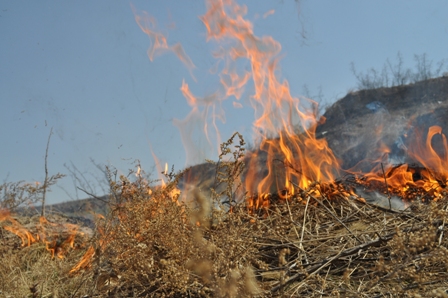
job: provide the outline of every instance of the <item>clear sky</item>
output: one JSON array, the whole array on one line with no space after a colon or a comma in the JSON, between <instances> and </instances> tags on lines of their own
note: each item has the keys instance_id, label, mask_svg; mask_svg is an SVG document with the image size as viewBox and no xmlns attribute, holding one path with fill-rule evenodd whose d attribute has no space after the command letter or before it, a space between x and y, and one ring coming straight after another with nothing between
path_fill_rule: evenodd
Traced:
<instances>
[{"instance_id":1,"label":"clear sky","mask_svg":"<svg viewBox=\"0 0 448 298\"><path fill-rule=\"evenodd\" d=\"M96 194L102 195L102 190L96 185L104 178L94 164L114 166L126 175L138 158L145 170L152 171L154 162L151 149L161 162L179 169L184 167L186 159L178 129L173 124L173 119L184 119L191 110L180 90L184 79L196 96L211 95L218 87L218 79L208 71L216 63L211 52L217 48L216 43L206 43L206 30L199 17L206 12L206 5L200 0L94 1L4 1L0 2L0 135L2 144L0 158L0 177L3 181L43 181L45 149L51 126L54 132L49 148L48 167L50 174L63 173L69 175L54 186L48 197L50 203L85 197L83 193L76 193L72 171L82 180L88 181ZM360 72L372 67L381 68L388 57L392 62L400 51L407 67L414 67L414 55L426 53L429 59L437 62L448 58L448 1L332 0L237 1L248 6L247 19L254 23L255 34L261 36L270 35L282 45L281 76L289 81L292 95L304 95L304 84L312 96L322 91L324 104L330 104L356 86L356 80L350 70L351 61ZM157 29L166 36L170 45L180 43L196 67L191 73L171 52L159 55L151 62L146 53L151 41L136 24L132 6L138 14L145 11L157 20ZM230 103L226 108L226 123L218 124L225 140L237 129L250 141L254 114L250 108L234 110ZM216 158L213 152L200 157ZM262 17L272 9L275 13Z\"/></svg>"}]
</instances>

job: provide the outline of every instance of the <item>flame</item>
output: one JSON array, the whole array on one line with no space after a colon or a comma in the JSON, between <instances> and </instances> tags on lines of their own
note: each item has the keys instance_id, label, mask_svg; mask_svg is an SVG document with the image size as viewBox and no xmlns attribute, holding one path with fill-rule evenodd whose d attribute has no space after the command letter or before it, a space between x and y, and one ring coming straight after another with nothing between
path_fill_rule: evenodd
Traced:
<instances>
[{"instance_id":1,"label":"flame","mask_svg":"<svg viewBox=\"0 0 448 298\"><path fill-rule=\"evenodd\" d=\"M417 129L416 133L416 137L410 145L409 143L407 152L410 157L421 165L417 167L412 167L407 164L403 164L395 167L387 164L387 155L391 151L384 145L381 149L383 154L379 160L374 162L378 164L370 173L365 174L366 180L369 182L386 183L389 191L405 196L406 191L412 188L419 188L429 193L436 198L440 197L442 191L448 183L448 146L446 137L442 132L441 126L433 126L428 129L426 140L421 135ZM382 170L378 165L386 164L386 168L383 174ZM438 146L433 145L438 141ZM435 140L437 136L439 139Z\"/></svg>"},{"instance_id":2,"label":"flame","mask_svg":"<svg viewBox=\"0 0 448 298\"><path fill-rule=\"evenodd\" d=\"M205 157L203 148L198 145L202 142L192 141L198 124L202 126L201 133L206 139L210 150L213 146L220 153L221 138L218 121L225 123L225 115L221 102L230 97L240 100L245 93L248 83L253 82L254 93L249 99L255 111L254 131L256 140L260 145L260 150L248 156L249 169L245 179L245 188L250 194L269 193L273 189L283 192L285 188L290 195L295 192L293 183L305 188L313 181L332 182L339 169L339 164L324 138L317 140L315 136L315 129L320 120L317 116L317 104L309 99L300 100L290 94L288 81L281 78L279 65L281 45L270 36L259 37L254 34L252 23L244 18L247 11L246 6L241 6L230 0L223 1L206 1L207 13L200 18L207 29L207 40L226 41L222 44L230 44L230 48L222 47L212 55L219 61L224 61L224 66L219 74L221 86L219 90L202 98L195 96L186 82L182 82L181 91L187 102L191 107L191 113L183 120L175 120L174 123L180 130L183 143L187 153L187 164L202 163ZM143 32L150 37L152 44L147 51L151 62L156 50L170 50L165 36L155 31L156 24L155 19L145 14L139 15L134 11L136 20ZM239 71L241 58L250 62L251 71ZM258 161L262 155L264 158L268 171L260 171ZM237 108L243 107L242 103L233 101L233 106ZM178 57L183 61L192 61L183 54ZM185 65L190 68L194 66L192 62ZM275 11L266 12L265 18Z\"/></svg>"},{"instance_id":3,"label":"flame","mask_svg":"<svg viewBox=\"0 0 448 298\"><path fill-rule=\"evenodd\" d=\"M71 274L73 274L79 271L79 270L84 269L90 266L91 265L91 261L94 255L95 255L95 251L93 246L90 246L79 262L68 272Z\"/></svg>"},{"instance_id":4,"label":"flame","mask_svg":"<svg viewBox=\"0 0 448 298\"><path fill-rule=\"evenodd\" d=\"M0 222L6 221L10 221L11 225L5 226L3 226L4 229L11 232L15 234L21 239L22 243L22 247L25 246L29 246L37 241L30 232L19 223L13 218L11 216L9 210L1 209L0 209Z\"/></svg>"},{"instance_id":5,"label":"flame","mask_svg":"<svg viewBox=\"0 0 448 298\"><path fill-rule=\"evenodd\" d=\"M44 217L40 217L38 229L39 235L40 240L46 244L46 248L51 254L52 258L57 257L63 259L65 255L69 250L74 248L74 244L76 235L83 235L83 233L78 231L79 226L67 223L63 224L59 224L50 222Z\"/></svg>"},{"instance_id":6,"label":"flame","mask_svg":"<svg viewBox=\"0 0 448 298\"><path fill-rule=\"evenodd\" d=\"M194 95L189 86L184 80L180 89L191 109L190 114L183 120L174 121L181 133L182 141L187 153L187 164L199 163L204 161L199 141L194 141L195 125L200 124L202 133L209 145L219 149L221 138L217 121L225 122L225 114L221 104L231 96L234 108L241 108L248 102L254 110L255 118L253 124L255 143L259 144L258 149L245 156L246 170L243 177L245 190L249 195L247 204L249 209L267 208L269 202L267 194L277 193L281 199L296 194L296 187L306 189L316 182L332 183L341 171L339 162L324 138L316 139L316 127L326 119L318 116L317 105L313 100L291 96L289 82L281 77L280 61L281 45L270 36L259 37L254 34L253 25L246 17L247 9L246 5L239 5L233 0L206 0L207 12L200 17L207 31L207 41L217 41L221 46L212 54L218 61L211 72L219 74L220 86L214 93L201 97ZM375 129L377 155L374 161L362 161L374 166L370 173L362 173L369 182L386 182L389 188L399 192L405 192L411 187L422 187L426 190L432 190L438 184L446 184L448 175L447 142L439 127L433 127L428 131L426 142L421 142L409 147L408 154L426 168L418 170L407 165L393 167L387 163L390 150L380 141L384 126L378 125ZM175 49L168 45L166 37L155 31L156 21L146 14L139 15L134 11L137 22L142 30L150 37L152 44L148 50L148 55L152 61L155 51ZM446 153L440 154L434 147L431 142L439 136ZM180 60L190 69L194 66L182 49L179 53ZM244 68L241 61L249 61L250 71ZM271 15L274 11L267 11L264 17ZM253 89L253 95L246 94ZM361 172L348 171L352 173L361 174Z\"/></svg>"},{"instance_id":7,"label":"flame","mask_svg":"<svg viewBox=\"0 0 448 298\"><path fill-rule=\"evenodd\" d=\"M339 164L325 140L315 138L315 129L319 121L317 115L317 105L309 99L300 100L290 94L288 81L280 78L279 57L281 45L271 37L267 36L259 37L254 34L252 23L243 18L247 11L246 6L241 6L232 1L207 1L208 11L201 18L207 30L207 40L233 42L231 48L219 52L216 57L225 60L225 67L220 76L223 87L226 91L225 96L235 95L235 90L243 90L246 83L252 80L254 87L254 93L251 99L251 104L255 111L254 129L257 133L256 137L260 145L260 150L251 154L248 158L249 162L249 171L246 177L246 190L250 193L270 193L273 186L277 190L287 189L289 193L294 193L292 182L306 189L312 181L332 182L339 169ZM251 66L251 72L237 73L236 62L242 58L247 59ZM267 173L260 175L259 163L261 155L266 158Z\"/></svg>"},{"instance_id":8,"label":"flame","mask_svg":"<svg viewBox=\"0 0 448 298\"><path fill-rule=\"evenodd\" d=\"M40 217L39 223L36 227L37 232L34 236L29 230L24 227L17 221L11 217L9 210L4 210L0 210L0 222L9 221L11 225L2 226L4 229L17 235L22 240L22 246L29 246L34 243L39 242L45 243L47 249L51 254L52 258L56 256L61 259L65 257L64 256L69 250L74 248L75 237L78 235L84 235L83 233L78 231L78 226L73 224L58 224L50 222L44 217Z\"/></svg>"},{"instance_id":9,"label":"flame","mask_svg":"<svg viewBox=\"0 0 448 298\"><path fill-rule=\"evenodd\" d=\"M213 135L220 144L220 137L217 120L225 121L224 113L220 106L221 102L229 97L233 97L239 100L244 95L247 83L253 82L254 93L250 98L250 102L255 111L254 132L260 147L246 156L245 190L249 193L246 206L251 215L262 209L266 217L269 211L273 189L277 191L279 197L285 199L296 193L295 187L306 189L315 182L333 182L340 171L339 163L325 139L316 139L315 128L326 119L318 117L317 104L310 99L294 97L290 93L288 80L281 79L279 66L281 45L270 36L259 37L254 34L252 23L245 19L247 8L236 4L233 0L208 0L207 5L207 13L200 18L207 29L207 40L227 41L223 44L232 44L229 49L222 49L214 53L215 58L224 60L224 67L219 75L222 89L208 96L201 98L194 95L185 81L182 82L181 91L192 110L185 120L176 122L180 130L186 149L194 147L190 129L186 124L197 121L203 123L202 131L210 145L213 141ZM434 169L442 177L434 177L430 170L422 170L418 173L426 179L414 179L417 170L406 165L386 168L384 175L380 175L379 166L385 161L390 150L384 144L379 143L380 156L375 162L377 166L374 171L366 175L368 181L387 182L389 188L405 192L410 186L419 186L429 190L441 181L446 184L448 175L447 142L439 127L430 127L425 145L410 147L409 153L425 167ZM155 31L155 20L146 14L140 16L134 11L136 21L153 42L147 53L152 62L156 52L162 50L173 50L189 68L195 67L178 43L175 47L168 46L166 39L162 34ZM82 258L69 273L75 273L90 266L96 252L94 247L90 246ZM141 190L140 184L123 182L122 193L125 197ZM441 156L432 146L432 140L436 135L440 135L445 149L445 154ZM237 72L239 59L246 59L250 63L251 71ZM138 206L149 209L150 216L163 216L163 211L155 206ZM163 172L160 161L151 150L159 174L167 175L168 170L167 162ZM356 194L352 191L334 187L330 191L348 196ZM147 192L155 203L165 202L165 197L156 199L152 190L147 186ZM175 187L168 197L178 202L179 190ZM140 231L126 232L138 241L143 237ZM103 249L107 244L105 235L101 235L98 250ZM120 222L130 221L126 214L117 214ZM165 177L160 176L162 191L166 186ZM195 157L187 152L187 162L193 162ZM238 108L243 107L242 103L233 101L233 105ZM315 192L321 192L324 187L317 184ZM379 136L383 127L379 126L375 132ZM141 174L139 166L137 173L137 178L142 179ZM125 202L123 208L133 208ZM197 226L201 226L201 221L194 221ZM274 12L270 10L265 17ZM211 126L207 123L211 118Z\"/></svg>"},{"instance_id":10,"label":"flame","mask_svg":"<svg viewBox=\"0 0 448 298\"><path fill-rule=\"evenodd\" d=\"M426 169L432 169L437 177L433 177L440 179L445 185L448 181L448 146L446 136L442 132L442 128L439 126L433 126L429 128L426 141L423 146L418 142L409 147L409 155L422 164ZM437 147L442 149L438 153L436 149L433 145L433 141L437 135L440 139L441 145Z\"/></svg>"},{"instance_id":11,"label":"flame","mask_svg":"<svg viewBox=\"0 0 448 298\"><path fill-rule=\"evenodd\" d=\"M121 193L120 197L124 200L120 204L116 204L118 208L114 211L120 223L123 223L126 227L132 219L126 211L131 211L135 210L135 200L133 200L133 195L149 194L145 199L145 204L141 204L136 208L141 208L150 212L144 212L154 217L158 216L162 216L166 213L161 209L156 207L165 202L175 202L177 206L182 208L180 214L185 222L187 221L186 214L178 199L180 191L175 187L169 184L162 183L162 185L153 188L154 192L151 188L148 181L140 176L138 180L134 182L130 182L126 178L121 179ZM99 236L98 245L89 247L86 251L83 256L74 267L70 270L69 274L75 274L82 270L90 267L93 259L98 252L103 252L105 248L114 237L114 233L109 231L107 235L103 226L97 226ZM126 231L127 234L134 237L138 242L142 241L142 233L133 231L133 233ZM158 162L157 157L153 154L156 161L160 171L160 165ZM100 216L100 219L105 219L104 216ZM150 198L152 205L150 202L147 198ZM167 170L167 163L165 167ZM173 187L169 189L166 187Z\"/></svg>"},{"instance_id":12,"label":"flame","mask_svg":"<svg viewBox=\"0 0 448 298\"><path fill-rule=\"evenodd\" d=\"M136 10L132 4L131 5L134 14L136 23L137 23L142 31L150 37L151 44L147 51L147 54L151 62L154 58L157 55L167 51L171 51L176 54L179 59L190 71L195 68L195 66L192 61L183 49L183 48L179 43L172 46L168 46L167 38L161 33L157 31L157 24L156 20L145 12L142 12L142 14L138 14Z\"/></svg>"},{"instance_id":13,"label":"flame","mask_svg":"<svg viewBox=\"0 0 448 298\"><path fill-rule=\"evenodd\" d=\"M91 266L93 258L97 252L103 252L106 245L107 245L111 238L106 236L105 230L103 226L97 226L97 230L99 235L98 246L97 244L96 248L92 245L90 245L86 251L83 256L78 262L69 272L69 274L75 274L80 271L80 270L89 268ZM100 219L104 219L103 215ZM114 235L110 235L108 236L112 236Z\"/></svg>"},{"instance_id":14,"label":"flame","mask_svg":"<svg viewBox=\"0 0 448 298\"><path fill-rule=\"evenodd\" d=\"M272 9L267 12L263 14L263 18L266 18L270 15L272 15L276 12L274 11L276 10Z\"/></svg>"},{"instance_id":15,"label":"flame","mask_svg":"<svg viewBox=\"0 0 448 298\"><path fill-rule=\"evenodd\" d=\"M180 131L182 140L187 156L187 164L202 163L209 153L219 149L219 145L221 142L221 136L217 121L225 122L225 114L221 104L223 99L221 94L218 92L208 95L202 98L194 95L187 84L184 80L180 89L183 95L192 109L185 119L181 120L174 119L174 123ZM206 138L206 144L193 139L198 133Z\"/></svg>"}]
</instances>

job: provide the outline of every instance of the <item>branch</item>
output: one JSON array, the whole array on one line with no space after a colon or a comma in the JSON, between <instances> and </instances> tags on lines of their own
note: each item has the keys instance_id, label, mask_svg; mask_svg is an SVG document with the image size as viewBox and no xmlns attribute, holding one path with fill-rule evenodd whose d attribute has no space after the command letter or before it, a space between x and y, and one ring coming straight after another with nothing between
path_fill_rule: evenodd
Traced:
<instances>
[{"instance_id":1,"label":"branch","mask_svg":"<svg viewBox=\"0 0 448 298\"><path fill-rule=\"evenodd\" d=\"M48 172L47 163L49 146L53 128L51 128L47 143L46 149L45 160L45 178L43 188L42 207L41 216L44 217L45 217L45 208L46 196L46 192L48 184Z\"/></svg>"}]
</instances>

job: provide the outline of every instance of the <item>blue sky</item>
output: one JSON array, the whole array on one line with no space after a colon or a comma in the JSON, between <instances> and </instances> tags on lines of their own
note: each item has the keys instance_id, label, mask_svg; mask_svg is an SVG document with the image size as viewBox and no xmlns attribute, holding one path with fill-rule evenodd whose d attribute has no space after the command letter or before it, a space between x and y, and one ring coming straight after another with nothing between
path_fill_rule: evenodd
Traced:
<instances>
[{"instance_id":1,"label":"blue sky","mask_svg":"<svg viewBox=\"0 0 448 298\"><path fill-rule=\"evenodd\" d=\"M191 110L179 89L184 79L195 95L204 96L213 93L218 87L218 79L208 72L215 62L210 52L218 45L206 42L206 30L199 18L207 9L202 1L114 1L100 0L75 2L47 1L1 1L0 6L0 36L2 43L0 50L0 136L2 140L0 159L0 178L4 181L43 181L45 148L51 126L54 132L49 148L48 165L50 174L63 173L69 175L54 187L48 197L51 203L86 197L81 193L76 193L70 171L77 171L77 176L88 181L96 194L102 194L102 189L96 185L104 178L92 161L100 165L112 165L125 175L133 165L133 161L139 159L144 169L152 172L154 162L150 149L163 163L174 164L177 170L185 166L186 159L178 129L173 124L173 119L184 119ZM351 61L360 72L372 67L381 68L388 57L392 62L400 51L407 67L414 67L414 55L426 53L435 62L448 58L448 1L367 1L349 0L257 1L238 1L248 7L247 19L253 22L255 34L259 36L270 35L282 44L281 76L289 81L292 95L303 95L306 84L312 96L322 90L325 104L330 104L356 87L356 80L350 70ZM191 72L170 52L160 55L151 63L146 52L151 43L135 22L132 6L139 12L145 11L157 20L157 27L167 38L170 45L181 43L186 53L197 67ZM224 140L237 130L249 140L252 129L253 112L249 107L237 110L226 104L226 122L219 125ZM203 153L199 158L216 158L212 151ZM263 19L264 14L273 9L275 13ZM197 138L196 143L201 144L205 141Z\"/></svg>"}]
</instances>

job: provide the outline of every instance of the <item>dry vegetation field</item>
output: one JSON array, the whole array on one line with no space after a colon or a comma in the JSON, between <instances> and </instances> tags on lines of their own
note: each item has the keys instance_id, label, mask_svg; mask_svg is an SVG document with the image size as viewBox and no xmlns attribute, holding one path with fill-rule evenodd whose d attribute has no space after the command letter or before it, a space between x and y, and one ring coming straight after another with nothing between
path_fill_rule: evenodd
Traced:
<instances>
[{"instance_id":1,"label":"dry vegetation field","mask_svg":"<svg viewBox=\"0 0 448 298\"><path fill-rule=\"evenodd\" d=\"M0 235L2 260L0 264L0 289L2 297L404 297L446 297L448 288L447 275L448 258L446 228L448 202L445 198L427 203L417 200L401 211L371 205L347 189L343 183L322 184L316 183L285 200L276 195L254 196L239 204L233 204L228 212L198 192L193 203L179 203L176 185L179 177L174 174L171 181L163 187L153 187L146 179L138 178L132 181L125 177L118 177L110 182L109 211L106 216L96 215L96 227L92 229L75 225L65 215L49 214L45 220L37 216L14 216L2 210Z\"/></svg>"},{"instance_id":2,"label":"dry vegetation field","mask_svg":"<svg viewBox=\"0 0 448 298\"><path fill-rule=\"evenodd\" d=\"M41 210L19 207L32 203L38 203L44 192L63 175L58 174L47 179L47 184L6 183L0 186L0 255L0 297L7 297L448 297L448 240L445 232L448 215L448 203L445 172L439 173L427 167L406 165L394 167L378 174L379 180L371 184L361 177L346 176L327 183L314 182L305 188L293 184L294 194L285 191L247 196L237 191L246 173L244 161L245 149L243 137L237 134L222 144L220 162L200 165L196 169L206 173L208 185L188 191L189 201L179 200L181 182L187 171L166 174L166 184L148 180L140 167L125 177L109 172L109 195L48 207L45 217L40 216ZM401 168L412 179L389 191L382 178L395 176ZM444 100L446 77L423 83L441 94L436 97ZM373 89L368 95L390 92L393 103L395 94L403 94L405 86L388 89ZM435 117L445 128L446 105L434 112ZM387 197L404 198L400 208L389 208ZM328 109L327 126L338 127L332 121L342 117L331 117L333 109ZM340 105L366 91L349 95L334 106ZM337 133L329 134L329 142L337 150L342 150L331 137ZM372 204L379 196L386 200L386 204ZM232 145L238 135L239 145Z\"/></svg>"}]
</instances>

